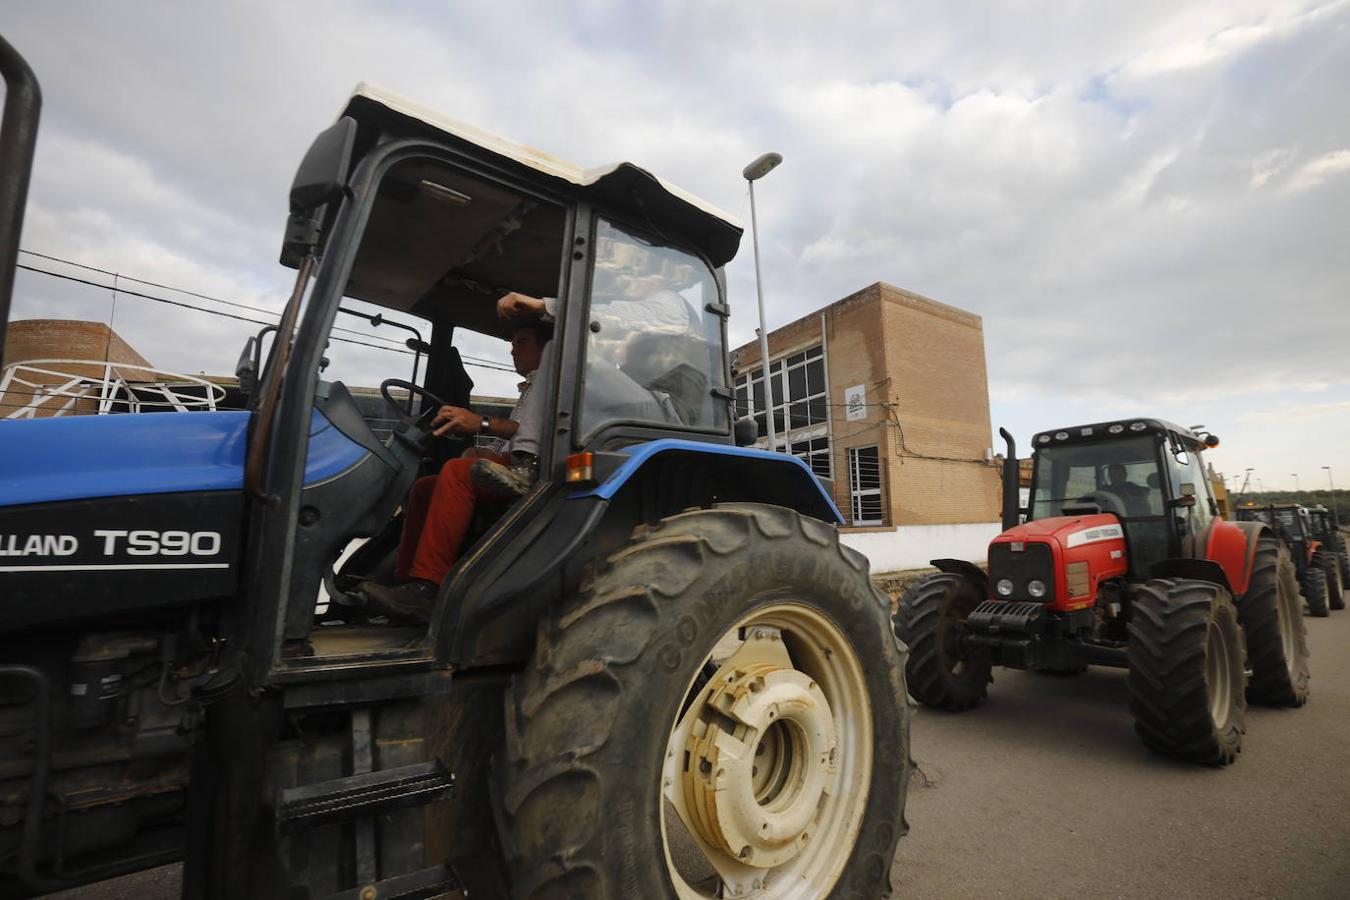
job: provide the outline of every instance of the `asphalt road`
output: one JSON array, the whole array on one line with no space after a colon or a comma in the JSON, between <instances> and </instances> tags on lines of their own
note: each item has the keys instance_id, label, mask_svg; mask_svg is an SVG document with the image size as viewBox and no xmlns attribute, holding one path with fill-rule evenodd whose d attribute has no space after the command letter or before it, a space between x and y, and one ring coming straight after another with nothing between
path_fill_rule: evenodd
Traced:
<instances>
[{"instance_id":1,"label":"asphalt road","mask_svg":"<svg viewBox=\"0 0 1350 900\"><path fill-rule=\"evenodd\" d=\"M1240 756L1230 768L1210 769L1173 762L1148 752L1134 736L1123 670L1097 669L1066 679L997 669L986 704L964 713L948 714L920 708L912 721L913 754L920 769L908 794L909 835L901 841L892 876L898 898L1078 898L1083 897L1350 898L1350 610L1324 619L1307 619L1313 680L1310 702L1302 709L1250 708Z\"/></svg>"},{"instance_id":2,"label":"asphalt road","mask_svg":"<svg viewBox=\"0 0 1350 900\"><path fill-rule=\"evenodd\" d=\"M1184 898L1350 898L1350 610L1308 620L1313 679L1311 703L1299 710L1251 708L1242 752L1234 766L1219 770L1176 763L1147 752L1134 736L1122 670L1095 669L1068 679L999 670L986 704L963 714L945 714L919 708L913 720L913 752L919 767L909 795L910 834L901 841L892 875L898 898ZM178 868L167 867L58 896L88 900L167 900L178 895Z\"/></svg>"}]
</instances>

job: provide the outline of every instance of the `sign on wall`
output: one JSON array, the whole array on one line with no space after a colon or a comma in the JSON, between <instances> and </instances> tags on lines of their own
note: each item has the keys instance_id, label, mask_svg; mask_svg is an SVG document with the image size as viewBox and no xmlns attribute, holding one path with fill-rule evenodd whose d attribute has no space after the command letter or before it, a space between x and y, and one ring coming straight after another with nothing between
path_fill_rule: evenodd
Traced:
<instances>
[{"instance_id":1,"label":"sign on wall","mask_svg":"<svg viewBox=\"0 0 1350 900\"><path fill-rule=\"evenodd\" d=\"M861 384L845 389L846 419L851 422L866 419L866 386Z\"/></svg>"}]
</instances>

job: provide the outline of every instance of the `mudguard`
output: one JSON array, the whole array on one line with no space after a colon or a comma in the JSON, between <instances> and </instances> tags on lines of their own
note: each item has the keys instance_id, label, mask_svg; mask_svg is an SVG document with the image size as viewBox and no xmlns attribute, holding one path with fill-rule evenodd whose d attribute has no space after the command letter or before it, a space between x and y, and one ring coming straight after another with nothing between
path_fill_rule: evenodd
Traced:
<instances>
[{"instance_id":1,"label":"mudguard","mask_svg":"<svg viewBox=\"0 0 1350 900\"><path fill-rule=\"evenodd\" d=\"M983 596L987 597L990 595L988 574L976 564L966 560L942 558L930 560L930 565L945 573L963 576L969 579L978 586Z\"/></svg>"},{"instance_id":2,"label":"mudguard","mask_svg":"<svg viewBox=\"0 0 1350 900\"><path fill-rule=\"evenodd\" d=\"M1233 596L1239 599L1248 589L1258 541L1262 535L1272 533L1266 524L1258 521L1245 521L1231 522L1216 518L1212 523L1205 541L1205 559L1215 562L1222 568Z\"/></svg>"},{"instance_id":3,"label":"mudguard","mask_svg":"<svg viewBox=\"0 0 1350 900\"><path fill-rule=\"evenodd\" d=\"M1221 585L1232 594L1233 587L1226 571L1219 563L1210 559L1172 558L1158 561L1150 569L1150 578L1178 578L1204 581Z\"/></svg>"},{"instance_id":4,"label":"mudguard","mask_svg":"<svg viewBox=\"0 0 1350 900\"><path fill-rule=\"evenodd\" d=\"M681 458L735 470L738 477L748 479L763 502L789 507L802 514L837 524L843 524L844 520L833 500L805 462L796 456L759 449L678 439L659 439L625 448L626 460L594 489L574 495L577 499L594 497L610 501L636 475L657 461Z\"/></svg>"},{"instance_id":5,"label":"mudguard","mask_svg":"<svg viewBox=\"0 0 1350 900\"><path fill-rule=\"evenodd\" d=\"M802 460L785 454L678 439L661 439L624 448L616 464L596 487L570 492L543 486L510 510L494 536L471 549L467 563L445 589L449 621L443 630L445 651L452 665L462 666L515 664L528 658L543 607L574 591L591 561L604 558L628 542L635 527L689 508L717 502L746 501L789 507L800 514L836 524L844 521L832 499Z\"/></svg>"}]
</instances>

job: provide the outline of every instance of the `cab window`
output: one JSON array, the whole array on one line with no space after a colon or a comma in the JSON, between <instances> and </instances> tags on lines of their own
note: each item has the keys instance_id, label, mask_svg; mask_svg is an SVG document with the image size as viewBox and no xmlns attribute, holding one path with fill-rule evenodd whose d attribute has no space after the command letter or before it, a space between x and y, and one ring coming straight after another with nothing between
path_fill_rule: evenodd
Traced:
<instances>
[{"instance_id":1,"label":"cab window","mask_svg":"<svg viewBox=\"0 0 1350 900\"><path fill-rule=\"evenodd\" d=\"M728 404L714 395L714 389L725 389L722 319L706 307L719 301L717 282L711 270L698 256L605 219L597 221L581 417L582 433L589 435L610 422L636 422L702 430L728 429Z\"/></svg>"}]
</instances>

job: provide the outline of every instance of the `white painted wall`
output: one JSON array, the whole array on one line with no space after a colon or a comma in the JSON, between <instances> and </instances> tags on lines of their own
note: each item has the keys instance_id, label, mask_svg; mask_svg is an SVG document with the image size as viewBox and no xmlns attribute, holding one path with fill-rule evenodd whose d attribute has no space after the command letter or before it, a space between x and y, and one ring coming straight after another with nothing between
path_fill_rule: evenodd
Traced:
<instances>
[{"instance_id":1,"label":"white painted wall","mask_svg":"<svg viewBox=\"0 0 1350 900\"><path fill-rule=\"evenodd\" d=\"M1002 531L1000 522L949 525L899 526L889 531L855 532L841 531L841 542L867 555L873 574L925 567L934 558L957 558L981 563L986 560L988 543Z\"/></svg>"}]
</instances>

